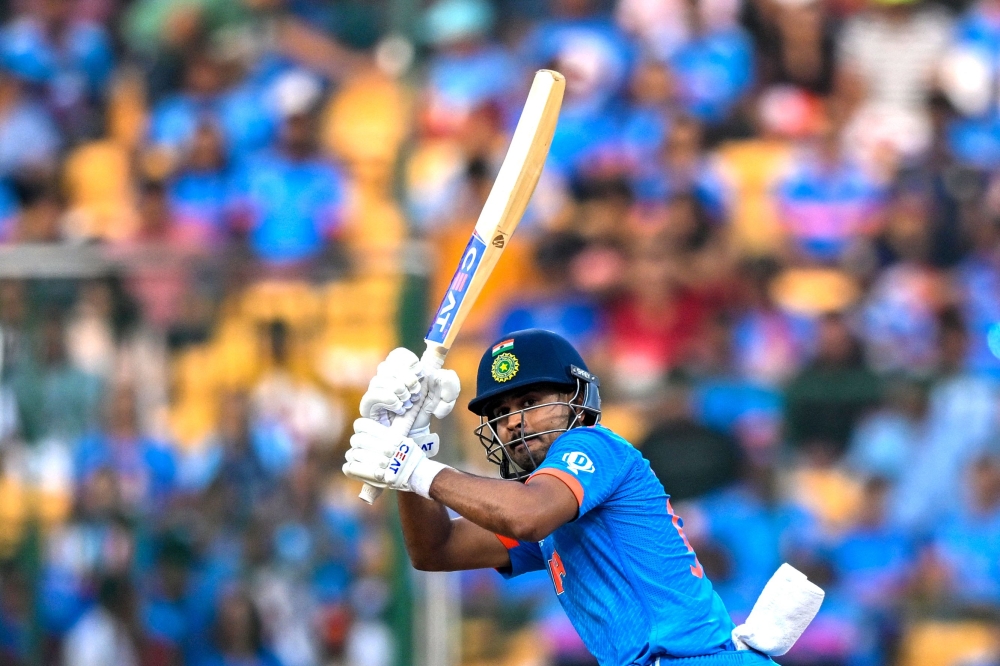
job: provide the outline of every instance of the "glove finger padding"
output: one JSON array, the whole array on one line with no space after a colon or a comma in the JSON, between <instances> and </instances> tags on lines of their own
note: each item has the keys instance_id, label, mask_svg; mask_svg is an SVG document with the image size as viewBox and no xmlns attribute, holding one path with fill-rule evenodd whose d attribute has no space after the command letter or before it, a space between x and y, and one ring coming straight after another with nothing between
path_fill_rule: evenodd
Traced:
<instances>
[{"instance_id":1,"label":"glove finger padding","mask_svg":"<svg viewBox=\"0 0 1000 666\"><path fill-rule=\"evenodd\" d=\"M441 369L434 372L433 376L429 380L429 394L426 402L431 404L430 412L438 419L443 419L453 410L461 390L461 385L458 376L452 369Z\"/></svg>"},{"instance_id":2,"label":"glove finger padding","mask_svg":"<svg viewBox=\"0 0 1000 666\"><path fill-rule=\"evenodd\" d=\"M424 375L424 370L417 356L407 349L403 348L398 348L393 350L377 368L376 376L390 379L396 385L397 393L405 403L407 396L414 396L419 395L421 388L421 380Z\"/></svg>"},{"instance_id":3,"label":"glove finger padding","mask_svg":"<svg viewBox=\"0 0 1000 666\"><path fill-rule=\"evenodd\" d=\"M409 400L409 392L401 397L394 387L387 384L386 378L377 376L370 383L368 390L362 397L360 404L360 412L363 417L374 419L386 425L390 422L390 413L398 415L405 413L404 400Z\"/></svg>"},{"instance_id":4,"label":"glove finger padding","mask_svg":"<svg viewBox=\"0 0 1000 666\"><path fill-rule=\"evenodd\" d=\"M452 370L439 369L431 372L425 380L428 386L428 395L421 408L421 412L415 420L411 434L429 428L431 414L440 419L446 417L453 409L460 392L460 381L456 373Z\"/></svg>"},{"instance_id":5,"label":"glove finger padding","mask_svg":"<svg viewBox=\"0 0 1000 666\"><path fill-rule=\"evenodd\" d=\"M358 460L351 457L345 463L342 469L345 475L360 481L385 487L383 480L385 473L385 469L378 464L373 464L369 461L363 460Z\"/></svg>"}]
</instances>

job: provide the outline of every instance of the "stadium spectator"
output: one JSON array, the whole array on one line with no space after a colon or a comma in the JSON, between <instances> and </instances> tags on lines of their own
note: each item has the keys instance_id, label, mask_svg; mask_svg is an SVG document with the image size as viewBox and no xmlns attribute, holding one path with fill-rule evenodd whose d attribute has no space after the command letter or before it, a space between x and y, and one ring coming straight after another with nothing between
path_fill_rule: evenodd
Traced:
<instances>
[{"instance_id":1,"label":"stadium spectator","mask_svg":"<svg viewBox=\"0 0 1000 666\"><path fill-rule=\"evenodd\" d=\"M213 639L210 648L193 662L199 666L228 666L232 664L246 664L250 666L282 666L282 664L266 646L265 642L264 627L259 611L250 597L244 592L236 590L223 596L219 603L213 630Z\"/></svg>"},{"instance_id":2,"label":"stadium spectator","mask_svg":"<svg viewBox=\"0 0 1000 666\"><path fill-rule=\"evenodd\" d=\"M960 503L946 521L934 526L929 558L922 564L932 570L926 577L939 603L951 603L967 611L995 607L1000 597L1000 579L993 556L997 552L1000 533L997 517L1000 510L1000 467L995 442L990 447L971 461L964 471L965 482Z\"/></svg>"},{"instance_id":3,"label":"stadium spectator","mask_svg":"<svg viewBox=\"0 0 1000 666\"><path fill-rule=\"evenodd\" d=\"M837 26L818 0L787 0L776 4L770 15L764 10L758 22L752 22L761 59L761 80L793 86L800 90L820 96L828 96L834 89Z\"/></svg>"},{"instance_id":4,"label":"stadium spectator","mask_svg":"<svg viewBox=\"0 0 1000 666\"><path fill-rule=\"evenodd\" d=\"M730 435L708 427L694 418L690 388L683 379L674 379L666 389L655 411L656 417L649 433L637 444L657 477L674 500L681 501L703 496L735 482L741 458L738 442Z\"/></svg>"},{"instance_id":5,"label":"stadium spectator","mask_svg":"<svg viewBox=\"0 0 1000 666\"><path fill-rule=\"evenodd\" d=\"M187 146L177 172L170 180L169 188L170 202L181 222L203 228L205 237L219 242L227 238L226 217L228 190L229 164L226 156L224 139L218 127L210 122L202 122L197 126Z\"/></svg>"},{"instance_id":6,"label":"stadium spectator","mask_svg":"<svg viewBox=\"0 0 1000 666\"><path fill-rule=\"evenodd\" d=\"M236 173L232 203L237 227L247 234L249 245L259 259L275 267L293 267L318 258L330 244L344 221L344 178L339 168L318 152L316 132L316 108L320 94L319 84L312 76L300 72L285 79L278 96L283 118L278 146L253 157Z\"/></svg>"},{"instance_id":7,"label":"stadium spectator","mask_svg":"<svg viewBox=\"0 0 1000 666\"><path fill-rule=\"evenodd\" d=\"M841 152L840 137L835 127L828 124L819 133L810 147L800 153L791 165L789 175L777 186L779 207L791 246L790 250L800 262L834 264L844 260L855 242L874 233L876 217L880 207L883 194L878 183Z\"/></svg>"},{"instance_id":8,"label":"stadium spectator","mask_svg":"<svg viewBox=\"0 0 1000 666\"><path fill-rule=\"evenodd\" d=\"M23 83L6 67L0 66L0 178L9 179L25 170L52 170L56 167L55 160L63 141L53 120L46 109L26 94Z\"/></svg>"},{"instance_id":9,"label":"stadium spectator","mask_svg":"<svg viewBox=\"0 0 1000 666\"><path fill-rule=\"evenodd\" d=\"M789 384L786 390L786 409L785 414L789 443L797 449L835 458L844 452L852 429L859 419L876 404L880 394L878 378L864 365L858 342L850 330L846 318L839 314L829 314L818 324L816 356Z\"/></svg>"},{"instance_id":10,"label":"stadium spectator","mask_svg":"<svg viewBox=\"0 0 1000 666\"><path fill-rule=\"evenodd\" d=\"M781 497L778 486L777 470L770 464L753 464L742 466L738 476L730 484L700 495L690 503L685 528L719 594L727 605L735 621L740 621L748 615L760 590L782 560L800 562L803 553L813 553L819 537L815 517Z\"/></svg>"},{"instance_id":11,"label":"stadium spectator","mask_svg":"<svg viewBox=\"0 0 1000 666\"><path fill-rule=\"evenodd\" d=\"M448 134L460 128L473 110L492 105L507 110L513 93L520 88L517 63L508 51L489 39L495 20L495 11L492 5L484 0L440 0L427 9L424 19L425 38L434 48L435 52L428 64L426 91L427 98L423 112L427 131L433 134Z\"/></svg>"},{"instance_id":12,"label":"stadium spectator","mask_svg":"<svg viewBox=\"0 0 1000 666\"><path fill-rule=\"evenodd\" d=\"M671 54L668 62L675 78L677 101L684 111L712 127L737 120L731 116L739 102L752 85L755 79L752 44L748 35L737 25L713 25L705 19L701 3L689 2L686 6L691 38Z\"/></svg>"},{"instance_id":13,"label":"stadium spectator","mask_svg":"<svg viewBox=\"0 0 1000 666\"><path fill-rule=\"evenodd\" d=\"M874 154L887 151L910 158L917 156L930 147L932 140L932 127L926 104L942 56L947 46L952 27L949 14L933 5L907 0L901 2L878 0L868 9L849 18L839 39L837 63L838 93L850 116L848 132L857 152L875 160Z\"/></svg>"},{"instance_id":14,"label":"stadium spectator","mask_svg":"<svg viewBox=\"0 0 1000 666\"><path fill-rule=\"evenodd\" d=\"M211 248L212 230L193 221L180 218L172 207L164 181L151 180L142 183L138 204L138 227L135 234L119 242L112 250L113 256L125 262L125 281L131 296L139 303L147 323L163 331L180 321L185 302L191 293L198 262Z\"/></svg>"},{"instance_id":15,"label":"stadium spectator","mask_svg":"<svg viewBox=\"0 0 1000 666\"><path fill-rule=\"evenodd\" d=\"M941 63L941 87L953 107L959 112L946 128L947 142L955 157L963 164L986 169L993 169L1000 165L1000 124L994 91L989 82L996 72L997 62L988 56L1000 41L1000 33L997 29L998 4L991 0L986 0L972 4L958 20L951 43Z\"/></svg>"},{"instance_id":16,"label":"stadium spectator","mask_svg":"<svg viewBox=\"0 0 1000 666\"><path fill-rule=\"evenodd\" d=\"M924 510L952 511L959 499L953 490L961 485L960 478L971 457L977 454L990 441L998 413L996 382L990 377L966 370L969 338L963 318L955 309L947 309L938 318L938 374L928 393L928 410L925 427L926 436L917 440L920 446L911 451L893 501L893 516L911 530L921 531L921 515Z\"/></svg>"},{"instance_id":17,"label":"stadium spectator","mask_svg":"<svg viewBox=\"0 0 1000 666\"><path fill-rule=\"evenodd\" d=\"M73 366L67 356L62 317L53 311L46 316L34 341L37 346L34 353L14 368L9 380L18 405L18 417L21 437L30 442L38 442L50 438L65 443L73 442L95 426L103 389L100 378Z\"/></svg>"},{"instance_id":18,"label":"stadium spectator","mask_svg":"<svg viewBox=\"0 0 1000 666\"><path fill-rule=\"evenodd\" d=\"M190 148L200 126L209 123L216 125L224 137L227 154L235 158L242 157L270 144L276 133L277 120L266 100L262 104L260 98L262 91L229 86L223 64L206 51L189 54L185 69L185 86L183 91L161 100L153 110L150 120L149 141L153 148L166 151L175 158Z\"/></svg>"},{"instance_id":19,"label":"stadium spectator","mask_svg":"<svg viewBox=\"0 0 1000 666\"><path fill-rule=\"evenodd\" d=\"M226 504L235 512L227 517L235 524L242 524L248 521L255 506L276 490L277 478L268 458L274 456L268 452L274 445L267 443L267 438L276 436L264 424L255 421L251 413L249 398L245 394L235 393L221 397L219 410L218 431L201 449L190 453L182 463L181 478L187 492L198 493L214 485L213 491L224 495Z\"/></svg>"},{"instance_id":20,"label":"stadium spectator","mask_svg":"<svg viewBox=\"0 0 1000 666\"><path fill-rule=\"evenodd\" d=\"M97 605L85 614L67 635L62 662L66 666L96 666L109 663L121 664L125 666L138 666L154 658L161 663L169 663L170 655L153 655L151 650L146 646L138 623L135 592L131 582L127 577L107 577L100 582Z\"/></svg>"},{"instance_id":21,"label":"stadium spectator","mask_svg":"<svg viewBox=\"0 0 1000 666\"><path fill-rule=\"evenodd\" d=\"M105 406L104 427L86 434L77 444L74 457L75 473L78 483L85 484L94 474L109 468L116 476L124 502L134 514L141 515L164 508L175 490L176 454L167 444L143 434L140 430L134 389L127 385L117 385L109 392Z\"/></svg>"},{"instance_id":22,"label":"stadium spectator","mask_svg":"<svg viewBox=\"0 0 1000 666\"><path fill-rule=\"evenodd\" d=\"M4 26L0 35L0 65L22 80L40 89L48 110L56 116L66 137L72 140L93 137L102 130L99 112L115 66L115 57L110 37L103 25L75 16L73 0L43 0L32 5L31 9Z\"/></svg>"}]
</instances>

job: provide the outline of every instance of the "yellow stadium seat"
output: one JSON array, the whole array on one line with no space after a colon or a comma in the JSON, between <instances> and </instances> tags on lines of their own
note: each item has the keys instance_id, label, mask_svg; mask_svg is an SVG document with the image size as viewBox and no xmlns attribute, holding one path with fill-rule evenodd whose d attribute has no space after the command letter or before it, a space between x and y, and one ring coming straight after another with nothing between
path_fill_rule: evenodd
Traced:
<instances>
[{"instance_id":1,"label":"yellow stadium seat","mask_svg":"<svg viewBox=\"0 0 1000 666\"><path fill-rule=\"evenodd\" d=\"M400 274L369 274L327 284L321 291L323 317L322 330L310 353L319 374L330 387L340 391L366 388L377 365L398 342L397 319L403 279Z\"/></svg>"},{"instance_id":2,"label":"yellow stadium seat","mask_svg":"<svg viewBox=\"0 0 1000 666\"><path fill-rule=\"evenodd\" d=\"M833 529L843 528L856 518L861 505L863 488L859 480L838 469L832 468L805 468L795 471L791 476L791 490L794 500L812 513L821 521Z\"/></svg>"},{"instance_id":3,"label":"yellow stadium seat","mask_svg":"<svg viewBox=\"0 0 1000 666\"><path fill-rule=\"evenodd\" d=\"M398 206L383 192L362 188L356 188L345 224L344 238L354 250L355 261L360 264L363 271L382 272L398 270L397 253L406 233L406 222Z\"/></svg>"},{"instance_id":4,"label":"yellow stadium seat","mask_svg":"<svg viewBox=\"0 0 1000 666\"><path fill-rule=\"evenodd\" d=\"M107 109L107 117L108 137L128 150L133 150L139 145L145 135L148 117L145 86L141 75L137 72L132 72L119 78L112 87L109 97Z\"/></svg>"},{"instance_id":5,"label":"yellow stadium seat","mask_svg":"<svg viewBox=\"0 0 1000 666\"><path fill-rule=\"evenodd\" d=\"M0 557L7 557L12 555L23 534L24 524L28 516L28 505L26 489L20 481L8 475L3 475L0 479Z\"/></svg>"},{"instance_id":6,"label":"yellow stadium seat","mask_svg":"<svg viewBox=\"0 0 1000 666\"><path fill-rule=\"evenodd\" d=\"M782 308L809 316L815 316L826 313L843 311L857 301L862 296L861 287L855 279L844 271L833 268L788 268L772 282L771 295Z\"/></svg>"},{"instance_id":7,"label":"yellow stadium seat","mask_svg":"<svg viewBox=\"0 0 1000 666\"><path fill-rule=\"evenodd\" d=\"M610 403L604 402L602 406L601 423L628 441L634 444L641 441L647 433L650 425L647 421L643 411L638 405L626 403Z\"/></svg>"},{"instance_id":8,"label":"yellow stadium seat","mask_svg":"<svg viewBox=\"0 0 1000 666\"><path fill-rule=\"evenodd\" d=\"M129 152L120 144L110 141L97 141L80 146L67 157L65 164L65 187L68 198L67 233L75 238L86 239L120 240L128 237L136 230L137 224L131 187Z\"/></svg>"},{"instance_id":9,"label":"yellow stadium seat","mask_svg":"<svg viewBox=\"0 0 1000 666\"><path fill-rule=\"evenodd\" d=\"M223 319L219 324L211 343L218 373L218 386L225 390L248 389L261 370L261 358L259 352L259 342L252 322L244 318L230 317Z\"/></svg>"},{"instance_id":10,"label":"yellow stadium seat","mask_svg":"<svg viewBox=\"0 0 1000 666\"><path fill-rule=\"evenodd\" d=\"M333 153L348 163L362 180L377 179L388 181L400 146L410 130L410 101L406 91L392 79L373 70L357 76L347 81L330 102L323 115L321 133L324 145Z\"/></svg>"},{"instance_id":11,"label":"yellow stadium seat","mask_svg":"<svg viewBox=\"0 0 1000 666\"><path fill-rule=\"evenodd\" d=\"M757 256L780 254L785 240L785 233L781 225L773 191L779 180L787 171L792 155L792 149L788 142L777 140L754 139L724 144L717 153L719 170L732 191L730 216L733 244L741 254Z\"/></svg>"},{"instance_id":12,"label":"yellow stadium seat","mask_svg":"<svg viewBox=\"0 0 1000 666\"><path fill-rule=\"evenodd\" d=\"M249 287L243 294L242 309L243 314L250 319L259 322L281 320L292 326L302 326L316 320L320 312L320 299L311 286L305 282L291 281L263 281Z\"/></svg>"},{"instance_id":13,"label":"yellow stadium seat","mask_svg":"<svg viewBox=\"0 0 1000 666\"><path fill-rule=\"evenodd\" d=\"M979 661L983 663L994 663L1000 648L1000 627L991 623L971 621L923 621L910 626L905 632L902 643L899 666L958 666L964 663Z\"/></svg>"}]
</instances>

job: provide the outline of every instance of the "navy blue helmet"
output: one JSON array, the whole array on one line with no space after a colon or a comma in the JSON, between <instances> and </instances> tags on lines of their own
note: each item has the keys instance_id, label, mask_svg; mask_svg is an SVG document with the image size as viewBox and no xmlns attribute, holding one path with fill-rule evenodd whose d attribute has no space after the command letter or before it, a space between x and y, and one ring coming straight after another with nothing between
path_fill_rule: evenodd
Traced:
<instances>
[{"instance_id":1,"label":"navy blue helmet","mask_svg":"<svg viewBox=\"0 0 1000 666\"><path fill-rule=\"evenodd\" d=\"M481 417L483 422L476 432L487 452L488 459L499 465L502 478L525 479L532 470L518 468L509 455L508 446L501 443L495 427L496 415L490 412L503 396L516 392L527 391L536 386L564 387L571 396L565 404L569 409L570 417L563 431L582 425L594 425L600 418L599 380L588 369L581 356L569 342L557 334L542 329L527 329L504 335L484 353L478 368L476 396L469 402L469 409ZM546 406L538 405L530 409Z\"/></svg>"}]
</instances>

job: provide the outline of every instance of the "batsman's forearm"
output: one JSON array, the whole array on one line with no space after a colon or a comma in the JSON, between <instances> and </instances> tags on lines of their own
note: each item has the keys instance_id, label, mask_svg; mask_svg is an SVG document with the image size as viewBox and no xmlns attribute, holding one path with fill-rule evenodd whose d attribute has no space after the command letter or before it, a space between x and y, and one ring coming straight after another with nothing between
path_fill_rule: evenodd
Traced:
<instances>
[{"instance_id":1,"label":"batsman's forearm","mask_svg":"<svg viewBox=\"0 0 1000 666\"><path fill-rule=\"evenodd\" d=\"M539 510L530 489L523 484L506 480L483 478L448 468L436 475L430 489L430 495L442 505L449 507L468 520L490 531L501 535L524 540L534 540L536 527L539 523Z\"/></svg>"},{"instance_id":2,"label":"batsman's forearm","mask_svg":"<svg viewBox=\"0 0 1000 666\"><path fill-rule=\"evenodd\" d=\"M405 546L415 568L424 569L428 567L429 563L439 557L442 549L447 542L452 529L451 520L445 506L435 501L426 499L410 492L396 492Z\"/></svg>"}]
</instances>

